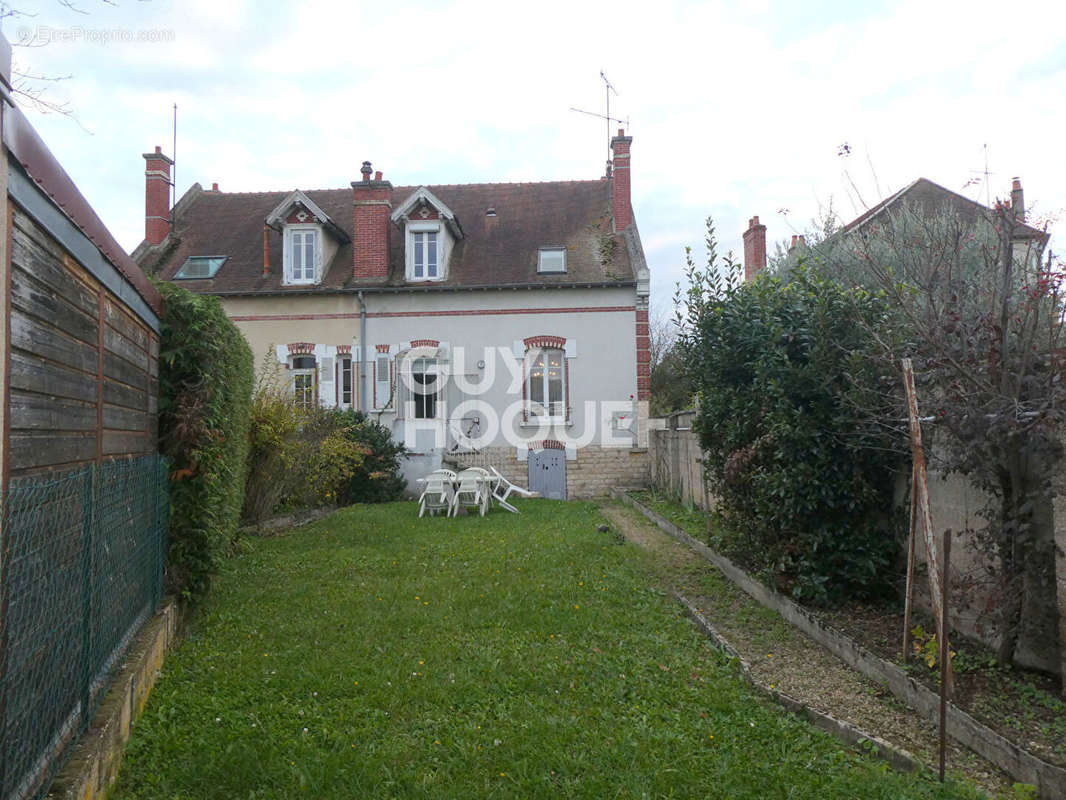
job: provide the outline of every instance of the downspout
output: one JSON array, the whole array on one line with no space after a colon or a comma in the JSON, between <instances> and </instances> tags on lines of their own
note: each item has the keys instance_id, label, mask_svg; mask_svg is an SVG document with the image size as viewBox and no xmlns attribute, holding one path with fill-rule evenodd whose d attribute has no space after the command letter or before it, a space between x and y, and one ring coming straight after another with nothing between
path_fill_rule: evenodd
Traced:
<instances>
[{"instance_id":1,"label":"downspout","mask_svg":"<svg viewBox=\"0 0 1066 800\"><path fill-rule=\"evenodd\" d=\"M367 413L366 402L366 367L365 363L366 349L367 313L366 303L363 291L361 290L357 292L361 310L360 317L360 336L359 383L360 412Z\"/></svg>"}]
</instances>

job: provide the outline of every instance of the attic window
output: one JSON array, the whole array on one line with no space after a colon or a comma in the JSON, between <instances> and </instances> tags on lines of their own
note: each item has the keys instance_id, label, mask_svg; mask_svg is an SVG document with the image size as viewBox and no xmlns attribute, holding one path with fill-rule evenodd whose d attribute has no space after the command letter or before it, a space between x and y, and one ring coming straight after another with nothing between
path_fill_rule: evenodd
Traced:
<instances>
[{"instance_id":1,"label":"attic window","mask_svg":"<svg viewBox=\"0 0 1066 800\"><path fill-rule=\"evenodd\" d=\"M224 256L193 256L187 258L182 266L174 276L174 279L212 279L228 258Z\"/></svg>"},{"instance_id":2,"label":"attic window","mask_svg":"<svg viewBox=\"0 0 1066 800\"><path fill-rule=\"evenodd\" d=\"M538 273L566 273L566 249L561 247L545 247L538 250Z\"/></svg>"}]
</instances>

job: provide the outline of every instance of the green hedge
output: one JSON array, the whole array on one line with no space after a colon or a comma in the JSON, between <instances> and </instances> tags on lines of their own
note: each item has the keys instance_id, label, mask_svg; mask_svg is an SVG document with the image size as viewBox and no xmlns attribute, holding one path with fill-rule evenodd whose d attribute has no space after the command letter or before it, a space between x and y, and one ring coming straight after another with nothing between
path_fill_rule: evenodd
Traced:
<instances>
[{"instance_id":1,"label":"green hedge","mask_svg":"<svg viewBox=\"0 0 1066 800\"><path fill-rule=\"evenodd\" d=\"M705 454L706 474L724 520L712 543L796 598L816 603L889 594L897 577L899 548L892 511L894 477L904 445L890 421L899 379L884 372L877 350L893 335L889 312L880 297L813 277L797 269L791 283L765 277L749 284L710 281L703 296L690 295L691 323L681 338L687 367L699 390L700 409L694 426Z\"/></svg>"},{"instance_id":2,"label":"green hedge","mask_svg":"<svg viewBox=\"0 0 1066 800\"><path fill-rule=\"evenodd\" d=\"M158 282L164 301L160 354L160 449L171 461L171 521L167 573L168 590L193 598L203 593L220 558L235 539L245 488L250 403L254 376L253 355L244 337L227 317L218 299L194 294L173 284Z\"/></svg>"}]
</instances>

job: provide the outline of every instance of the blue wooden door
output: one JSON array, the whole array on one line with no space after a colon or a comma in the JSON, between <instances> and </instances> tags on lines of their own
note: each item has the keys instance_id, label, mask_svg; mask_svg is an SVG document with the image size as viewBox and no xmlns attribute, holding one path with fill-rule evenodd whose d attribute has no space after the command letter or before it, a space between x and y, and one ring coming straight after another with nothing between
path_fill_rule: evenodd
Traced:
<instances>
[{"instance_id":1,"label":"blue wooden door","mask_svg":"<svg viewBox=\"0 0 1066 800\"><path fill-rule=\"evenodd\" d=\"M547 449L537 452L530 452L528 457L529 489L540 493L541 497L564 500L567 498L566 485L566 459L564 451L555 449Z\"/></svg>"}]
</instances>

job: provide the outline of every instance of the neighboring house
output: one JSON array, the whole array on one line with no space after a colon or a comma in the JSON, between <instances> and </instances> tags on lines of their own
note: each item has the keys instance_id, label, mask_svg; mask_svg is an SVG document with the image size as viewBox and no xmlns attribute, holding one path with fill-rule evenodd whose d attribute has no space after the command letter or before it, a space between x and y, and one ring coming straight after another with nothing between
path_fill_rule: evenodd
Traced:
<instances>
[{"instance_id":1,"label":"neighboring house","mask_svg":"<svg viewBox=\"0 0 1066 800\"><path fill-rule=\"evenodd\" d=\"M839 229L842 234L873 234L905 209L915 209L924 214L948 212L956 214L965 221L976 220L980 214L990 213L990 209L982 204L924 178L918 178ZM1041 258L1050 236L1046 232L1026 223L1024 195L1020 179L1014 177L1012 184L1010 208L1018 222L1012 232L1016 258L1032 264ZM749 228L743 233L745 281L750 281L767 265L766 244L766 226L761 224L757 216L749 219ZM793 258L807 247L804 236L793 235L787 251Z\"/></svg>"},{"instance_id":2,"label":"neighboring house","mask_svg":"<svg viewBox=\"0 0 1066 800\"><path fill-rule=\"evenodd\" d=\"M648 316L649 276L630 201L629 138L619 129L607 177L585 181L394 186L364 161L360 178L344 189L230 193L193 187L169 210L170 159L158 151L146 154L146 237L133 256L149 271L197 292L218 296L256 352L284 366L295 403L363 410L389 428L412 452L407 471L409 480L443 464L492 464L551 496L603 494L611 485L640 485L645 481L649 361Z\"/></svg>"}]
</instances>

